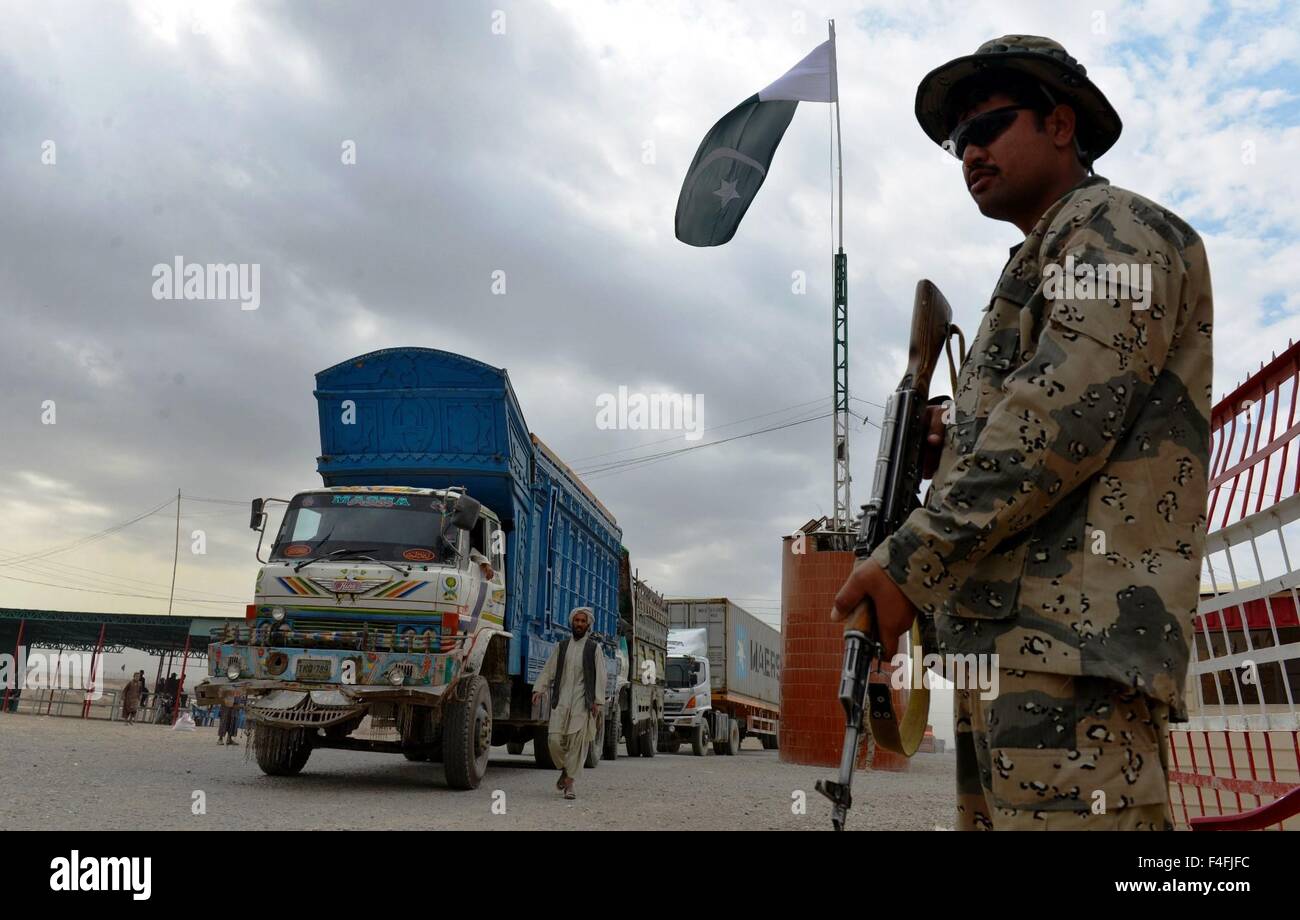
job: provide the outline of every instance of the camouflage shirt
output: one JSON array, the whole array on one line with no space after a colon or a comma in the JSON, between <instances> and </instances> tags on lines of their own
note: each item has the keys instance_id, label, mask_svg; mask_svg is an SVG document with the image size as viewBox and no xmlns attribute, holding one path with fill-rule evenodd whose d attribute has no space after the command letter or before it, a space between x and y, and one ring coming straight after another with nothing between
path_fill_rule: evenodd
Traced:
<instances>
[{"instance_id":1,"label":"camouflage shirt","mask_svg":"<svg viewBox=\"0 0 1300 920\"><path fill-rule=\"evenodd\" d=\"M1184 717L1183 695L1205 538L1211 383L1212 288L1203 243L1191 226L1157 204L1091 176L1050 207L1020 246L1012 251L960 373L940 464L924 502L872 556L932 623L939 654L998 654L1001 668L1110 678L1170 704L1175 719Z\"/></svg>"}]
</instances>

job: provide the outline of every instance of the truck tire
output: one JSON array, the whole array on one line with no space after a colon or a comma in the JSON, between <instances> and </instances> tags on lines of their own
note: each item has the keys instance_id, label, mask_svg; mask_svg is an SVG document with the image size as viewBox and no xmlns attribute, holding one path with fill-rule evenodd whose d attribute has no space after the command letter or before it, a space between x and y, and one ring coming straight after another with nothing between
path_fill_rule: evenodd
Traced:
<instances>
[{"instance_id":1,"label":"truck tire","mask_svg":"<svg viewBox=\"0 0 1300 920\"><path fill-rule=\"evenodd\" d=\"M555 763L551 756L547 735L549 730L546 724L535 728L533 744L535 762L538 767L548 770L559 769L559 765Z\"/></svg>"},{"instance_id":2,"label":"truck tire","mask_svg":"<svg viewBox=\"0 0 1300 920\"><path fill-rule=\"evenodd\" d=\"M708 748L711 744L711 739L708 728L707 723L701 722L693 734L691 739L692 749L692 753L696 756L704 756Z\"/></svg>"},{"instance_id":3,"label":"truck tire","mask_svg":"<svg viewBox=\"0 0 1300 920\"><path fill-rule=\"evenodd\" d=\"M492 716L491 694L486 679L476 674L468 678L463 701L452 698L445 703L443 738L444 768L448 784L451 788L465 790L477 788L486 772L491 748Z\"/></svg>"},{"instance_id":4,"label":"truck tire","mask_svg":"<svg viewBox=\"0 0 1300 920\"><path fill-rule=\"evenodd\" d=\"M506 743L507 752L512 755L518 755L522 754L525 746L525 742L519 741L510 741Z\"/></svg>"},{"instance_id":5,"label":"truck tire","mask_svg":"<svg viewBox=\"0 0 1300 920\"><path fill-rule=\"evenodd\" d=\"M728 755L735 755L739 753L741 740L740 730L738 722L733 719L731 722L726 749L724 753Z\"/></svg>"},{"instance_id":6,"label":"truck tire","mask_svg":"<svg viewBox=\"0 0 1300 920\"><path fill-rule=\"evenodd\" d=\"M762 735L760 738L762 745L765 750L774 750L778 749L778 740L776 735Z\"/></svg>"},{"instance_id":7,"label":"truck tire","mask_svg":"<svg viewBox=\"0 0 1300 920\"><path fill-rule=\"evenodd\" d=\"M616 707L611 717L605 723L604 741L602 755L604 760L617 760L619 733L622 722L619 711Z\"/></svg>"},{"instance_id":8,"label":"truck tire","mask_svg":"<svg viewBox=\"0 0 1300 920\"><path fill-rule=\"evenodd\" d=\"M298 774L305 765L311 752L311 743L304 729L291 729L259 723L255 724L253 732L253 744L255 757L259 767L265 774L273 776L286 776Z\"/></svg>"},{"instance_id":9,"label":"truck tire","mask_svg":"<svg viewBox=\"0 0 1300 920\"><path fill-rule=\"evenodd\" d=\"M647 728L640 747L640 753L642 757L653 758L656 754L658 734L659 731L657 722L652 720Z\"/></svg>"},{"instance_id":10,"label":"truck tire","mask_svg":"<svg viewBox=\"0 0 1300 920\"><path fill-rule=\"evenodd\" d=\"M595 769L602 758L605 730L605 719L598 719L596 723L597 736L588 741L584 755L584 769Z\"/></svg>"},{"instance_id":11,"label":"truck tire","mask_svg":"<svg viewBox=\"0 0 1300 920\"><path fill-rule=\"evenodd\" d=\"M625 746L628 757L636 757L641 755L642 745L646 744L649 739L644 735L639 733L633 728L628 728L625 733Z\"/></svg>"}]
</instances>

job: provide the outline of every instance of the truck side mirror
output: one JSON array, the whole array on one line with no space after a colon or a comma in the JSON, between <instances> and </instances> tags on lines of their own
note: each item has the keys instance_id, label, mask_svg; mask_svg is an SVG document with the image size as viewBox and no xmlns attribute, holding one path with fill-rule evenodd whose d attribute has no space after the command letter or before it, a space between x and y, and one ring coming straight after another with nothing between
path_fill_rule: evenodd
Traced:
<instances>
[{"instance_id":1,"label":"truck side mirror","mask_svg":"<svg viewBox=\"0 0 1300 920\"><path fill-rule=\"evenodd\" d=\"M264 515L264 499L260 498L254 498L251 503L250 529L257 531L262 526Z\"/></svg>"},{"instance_id":2,"label":"truck side mirror","mask_svg":"<svg viewBox=\"0 0 1300 920\"><path fill-rule=\"evenodd\" d=\"M452 512L451 522L454 527L463 530L471 530L477 522L481 507L481 503L466 495L462 494L458 498Z\"/></svg>"}]
</instances>

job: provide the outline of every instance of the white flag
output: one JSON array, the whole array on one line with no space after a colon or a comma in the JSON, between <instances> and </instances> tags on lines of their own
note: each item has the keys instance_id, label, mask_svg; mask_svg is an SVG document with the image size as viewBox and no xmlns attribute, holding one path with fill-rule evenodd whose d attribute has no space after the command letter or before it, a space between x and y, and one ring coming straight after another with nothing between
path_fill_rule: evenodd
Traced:
<instances>
[{"instance_id":1,"label":"white flag","mask_svg":"<svg viewBox=\"0 0 1300 920\"><path fill-rule=\"evenodd\" d=\"M838 99L834 42L828 39L814 49L789 71L758 94L760 101L789 101L834 102Z\"/></svg>"}]
</instances>

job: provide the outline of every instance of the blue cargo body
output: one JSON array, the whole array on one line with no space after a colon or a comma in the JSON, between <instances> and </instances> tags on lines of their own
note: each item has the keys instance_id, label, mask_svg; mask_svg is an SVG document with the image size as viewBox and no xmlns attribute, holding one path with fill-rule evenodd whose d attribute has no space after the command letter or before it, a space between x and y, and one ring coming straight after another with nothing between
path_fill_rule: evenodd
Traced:
<instances>
[{"instance_id":1,"label":"blue cargo body","mask_svg":"<svg viewBox=\"0 0 1300 920\"><path fill-rule=\"evenodd\" d=\"M590 606L595 612L593 632L604 640L614 676L613 647L617 634L617 598L621 532L613 516L550 450L529 432L506 371L457 354L426 348L396 348L377 351L344 361L315 375L322 450L317 466L326 486L399 486L434 488L461 486L499 516L506 531L506 628L510 631L509 672L532 684L555 643L568 635L567 615L574 606Z\"/></svg>"}]
</instances>

